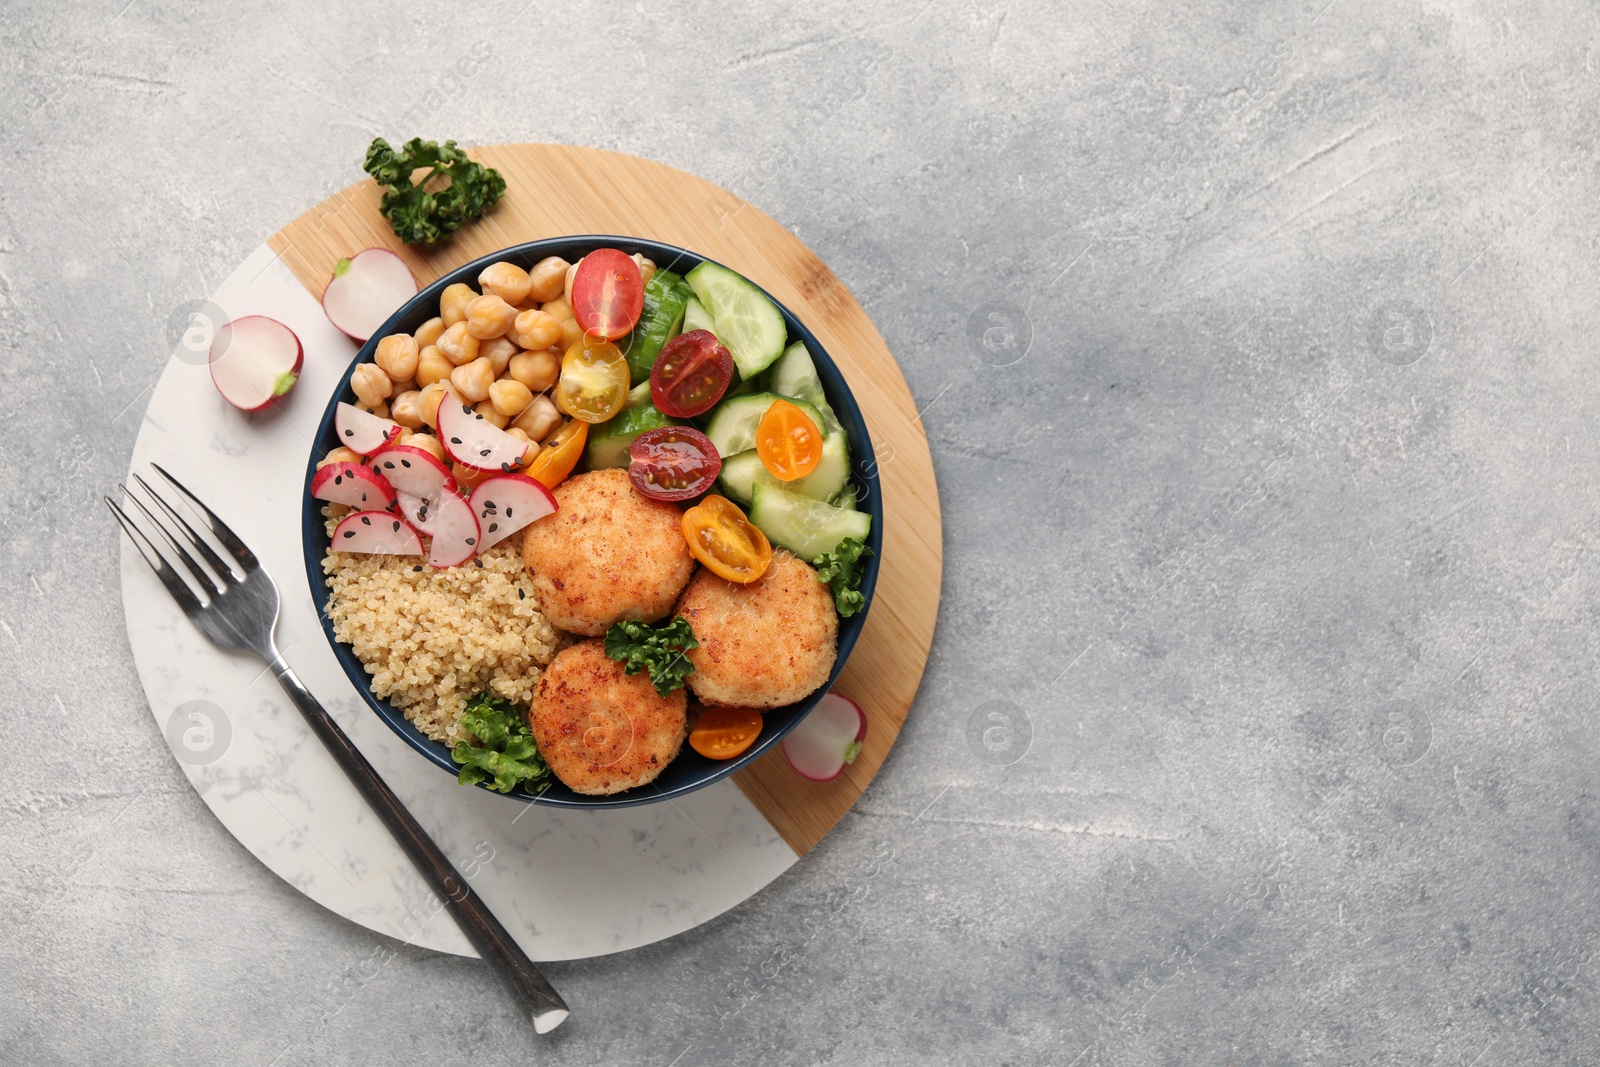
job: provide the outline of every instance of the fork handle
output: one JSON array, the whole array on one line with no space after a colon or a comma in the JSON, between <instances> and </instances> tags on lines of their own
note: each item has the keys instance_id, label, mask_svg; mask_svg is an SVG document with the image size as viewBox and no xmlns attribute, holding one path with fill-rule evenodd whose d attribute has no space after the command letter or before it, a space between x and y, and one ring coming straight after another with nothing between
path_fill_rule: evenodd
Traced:
<instances>
[{"instance_id":1,"label":"fork handle","mask_svg":"<svg viewBox=\"0 0 1600 1067\"><path fill-rule=\"evenodd\" d=\"M524 1007L538 1033L547 1033L561 1024L570 1013L566 1004L453 865L274 648L268 665L314 731L409 856L434 891L447 903L456 921L483 959L489 962Z\"/></svg>"}]
</instances>

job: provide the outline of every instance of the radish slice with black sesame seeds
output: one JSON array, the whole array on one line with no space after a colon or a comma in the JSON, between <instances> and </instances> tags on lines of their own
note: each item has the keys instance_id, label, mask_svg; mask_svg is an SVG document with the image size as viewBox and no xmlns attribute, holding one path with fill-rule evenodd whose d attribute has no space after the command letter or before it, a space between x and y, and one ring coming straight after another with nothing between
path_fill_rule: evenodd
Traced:
<instances>
[{"instance_id":1,"label":"radish slice with black sesame seeds","mask_svg":"<svg viewBox=\"0 0 1600 1067\"><path fill-rule=\"evenodd\" d=\"M259 411L289 392L297 382L303 359L303 348L297 335L283 323L265 316L251 315L228 322L217 330L210 346L208 362L211 376L218 391L230 404L244 411Z\"/></svg>"},{"instance_id":2,"label":"radish slice with black sesame seeds","mask_svg":"<svg viewBox=\"0 0 1600 1067\"><path fill-rule=\"evenodd\" d=\"M453 460L473 470L510 473L519 469L528 445L497 427L472 408L447 398L439 407L438 418L439 437L446 451Z\"/></svg>"},{"instance_id":3,"label":"radish slice with black sesame seeds","mask_svg":"<svg viewBox=\"0 0 1600 1067\"><path fill-rule=\"evenodd\" d=\"M463 564L477 553L481 532L476 515L467 500L452 491L441 494L433 508L430 523L433 531L429 557L429 564L437 569Z\"/></svg>"},{"instance_id":4,"label":"radish slice with black sesame seeds","mask_svg":"<svg viewBox=\"0 0 1600 1067\"><path fill-rule=\"evenodd\" d=\"M358 510L389 509L395 502L396 492L384 477L363 464L352 462L338 462L321 467L314 475L311 485L311 495L316 499L347 505Z\"/></svg>"},{"instance_id":5,"label":"radish slice with black sesame seeds","mask_svg":"<svg viewBox=\"0 0 1600 1067\"><path fill-rule=\"evenodd\" d=\"M331 540L331 548L338 551L356 553L420 556L425 553L418 533L397 516L385 511L360 511L346 516L336 527Z\"/></svg>"},{"instance_id":6,"label":"radish slice with black sesame seeds","mask_svg":"<svg viewBox=\"0 0 1600 1067\"><path fill-rule=\"evenodd\" d=\"M555 512L559 506L550 490L533 478L519 474L504 474L490 477L479 483L472 493L470 504L481 528L480 551L489 548L535 521Z\"/></svg>"},{"instance_id":7,"label":"radish slice with black sesame seeds","mask_svg":"<svg viewBox=\"0 0 1600 1067\"><path fill-rule=\"evenodd\" d=\"M381 248L368 248L336 263L333 274L323 293L322 306L330 322L337 328L358 342L365 342L407 301L418 292L416 280L402 259L390 250Z\"/></svg>"},{"instance_id":8,"label":"radish slice with black sesame seeds","mask_svg":"<svg viewBox=\"0 0 1600 1067\"><path fill-rule=\"evenodd\" d=\"M427 497L420 497L407 492L396 491L396 504L401 515L415 528L421 533L430 537L434 535L433 521L439 498L445 494L454 494L457 490L452 486L442 486L437 492Z\"/></svg>"},{"instance_id":9,"label":"radish slice with black sesame seeds","mask_svg":"<svg viewBox=\"0 0 1600 1067\"><path fill-rule=\"evenodd\" d=\"M346 402L340 402L335 412L335 432L341 446L347 447L364 456L368 456L396 440L403 432L403 428L397 423L364 410Z\"/></svg>"},{"instance_id":10,"label":"radish slice with black sesame seeds","mask_svg":"<svg viewBox=\"0 0 1600 1067\"><path fill-rule=\"evenodd\" d=\"M446 488L453 494L457 488L457 484L449 469L429 452L409 445L390 445L373 454L371 461L372 468L384 477L397 492L404 492L425 500L441 496L441 489Z\"/></svg>"},{"instance_id":11,"label":"radish slice with black sesame seeds","mask_svg":"<svg viewBox=\"0 0 1600 1067\"><path fill-rule=\"evenodd\" d=\"M853 701L836 693L831 692L823 696L813 710L783 739L782 748L791 766L804 777L816 781L828 781L838 776L845 765L852 763L860 751L867 731L867 720L860 707Z\"/></svg>"}]
</instances>

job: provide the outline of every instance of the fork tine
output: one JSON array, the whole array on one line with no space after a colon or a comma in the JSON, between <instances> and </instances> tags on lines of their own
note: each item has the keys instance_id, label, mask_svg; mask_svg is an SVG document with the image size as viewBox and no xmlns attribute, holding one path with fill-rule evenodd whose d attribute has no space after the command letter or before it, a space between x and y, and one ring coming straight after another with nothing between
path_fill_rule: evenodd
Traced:
<instances>
[{"instance_id":1,"label":"fork tine","mask_svg":"<svg viewBox=\"0 0 1600 1067\"><path fill-rule=\"evenodd\" d=\"M137 526L110 497L103 497L104 501L113 513L144 559L150 565L170 594L186 614L192 617L203 610L203 606L190 588L176 573Z\"/></svg>"},{"instance_id":2,"label":"fork tine","mask_svg":"<svg viewBox=\"0 0 1600 1067\"><path fill-rule=\"evenodd\" d=\"M225 585L235 579L231 569L204 538L200 536L186 520L138 474L134 473L133 478L144 491L170 518L181 526L194 546L198 549Z\"/></svg>"},{"instance_id":3,"label":"fork tine","mask_svg":"<svg viewBox=\"0 0 1600 1067\"><path fill-rule=\"evenodd\" d=\"M143 502L124 486L124 492L128 500L133 503L159 532L175 554L179 562L213 599L220 596L220 591L210 577L178 540Z\"/></svg>"},{"instance_id":4,"label":"fork tine","mask_svg":"<svg viewBox=\"0 0 1600 1067\"><path fill-rule=\"evenodd\" d=\"M259 568L259 562L250 550L219 517L159 464L151 463L152 467L168 482L186 497L198 513L202 515L210 531L216 535L229 552L241 565L247 573Z\"/></svg>"}]
</instances>

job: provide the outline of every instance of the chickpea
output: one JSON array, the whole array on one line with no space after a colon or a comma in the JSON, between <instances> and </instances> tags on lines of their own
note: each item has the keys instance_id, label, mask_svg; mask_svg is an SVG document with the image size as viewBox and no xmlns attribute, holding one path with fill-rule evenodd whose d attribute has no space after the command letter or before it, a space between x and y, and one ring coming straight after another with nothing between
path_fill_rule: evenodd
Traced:
<instances>
[{"instance_id":1,"label":"chickpea","mask_svg":"<svg viewBox=\"0 0 1600 1067\"><path fill-rule=\"evenodd\" d=\"M497 472L489 471L480 471L469 468L457 463L452 463L451 471L458 485L469 490L474 488L484 480Z\"/></svg>"},{"instance_id":2,"label":"chickpea","mask_svg":"<svg viewBox=\"0 0 1600 1067\"><path fill-rule=\"evenodd\" d=\"M395 397L405 392L416 391L418 388L414 378L401 381L393 381L391 397Z\"/></svg>"},{"instance_id":3,"label":"chickpea","mask_svg":"<svg viewBox=\"0 0 1600 1067\"><path fill-rule=\"evenodd\" d=\"M440 317L446 329L463 321L466 317L466 306L480 294L464 283L456 283L447 287L441 295L440 302L441 312Z\"/></svg>"},{"instance_id":4,"label":"chickpea","mask_svg":"<svg viewBox=\"0 0 1600 1067\"><path fill-rule=\"evenodd\" d=\"M631 257L640 270L642 286L647 286L657 269L656 264L651 259L637 253Z\"/></svg>"},{"instance_id":5,"label":"chickpea","mask_svg":"<svg viewBox=\"0 0 1600 1067\"><path fill-rule=\"evenodd\" d=\"M424 424L421 416L420 393L414 390L397 393L391 404L391 417L404 428L414 431L419 430Z\"/></svg>"},{"instance_id":6,"label":"chickpea","mask_svg":"<svg viewBox=\"0 0 1600 1067\"><path fill-rule=\"evenodd\" d=\"M467 305L467 316L465 323L467 331L480 340L487 340L502 336L509 331L517 316L517 310L498 295L488 294L476 298Z\"/></svg>"},{"instance_id":7,"label":"chickpea","mask_svg":"<svg viewBox=\"0 0 1600 1067\"><path fill-rule=\"evenodd\" d=\"M494 367L497 377L505 373L510 361L520 350L517 344L508 337L499 337L480 343L479 357L489 358Z\"/></svg>"},{"instance_id":8,"label":"chickpea","mask_svg":"<svg viewBox=\"0 0 1600 1067\"><path fill-rule=\"evenodd\" d=\"M510 377L525 386L533 393L542 393L554 385L559 375L561 360L551 351L522 352L513 356L508 367Z\"/></svg>"},{"instance_id":9,"label":"chickpea","mask_svg":"<svg viewBox=\"0 0 1600 1067\"><path fill-rule=\"evenodd\" d=\"M496 378L491 361L485 357L481 357L471 362L458 367L451 373L450 380L464 400L477 403L488 399L490 387Z\"/></svg>"},{"instance_id":10,"label":"chickpea","mask_svg":"<svg viewBox=\"0 0 1600 1067\"><path fill-rule=\"evenodd\" d=\"M520 429L534 441L542 441L565 421L552 400L546 395L542 394L534 397L531 403L514 421L515 428Z\"/></svg>"},{"instance_id":11,"label":"chickpea","mask_svg":"<svg viewBox=\"0 0 1600 1067\"><path fill-rule=\"evenodd\" d=\"M485 294L494 294L513 306L527 298L532 282L528 272L513 263L499 262L485 268L478 277L479 284Z\"/></svg>"},{"instance_id":12,"label":"chickpea","mask_svg":"<svg viewBox=\"0 0 1600 1067\"><path fill-rule=\"evenodd\" d=\"M431 345L436 344L438 337L444 332L446 325L442 318L436 317L426 321L416 332L414 336L419 351Z\"/></svg>"},{"instance_id":13,"label":"chickpea","mask_svg":"<svg viewBox=\"0 0 1600 1067\"><path fill-rule=\"evenodd\" d=\"M539 444L533 441L525 431L518 427L512 426L506 429L507 434L528 445L520 460L520 466L525 469L530 466L540 450Z\"/></svg>"},{"instance_id":14,"label":"chickpea","mask_svg":"<svg viewBox=\"0 0 1600 1067\"><path fill-rule=\"evenodd\" d=\"M448 327L438 340L436 348L454 365L458 367L471 362L479 357L479 339L468 331L467 324L463 321Z\"/></svg>"},{"instance_id":15,"label":"chickpea","mask_svg":"<svg viewBox=\"0 0 1600 1067\"><path fill-rule=\"evenodd\" d=\"M419 348L413 336L404 334L395 334L380 339L375 352L375 364L393 380L399 381L414 378L419 357Z\"/></svg>"},{"instance_id":16,"label":"chickpea","mask_svg":"<svg viewBox=\"0 0 1600 1067\"><path fill-rule=\"evenodd\" d=\"M522 348L532 350L546 349L557 342L563 335L562 321L541 310L526 310L517 315L512 328L511 337Z\"/></svg>"},{"instance_id":17,"label":"chickpea","mask_svg":"<svg viewBox=\"0 0 1600 1067\"><path fill-rule=\"evenodd\" d=\"M340 446L333 449L318 463L318 468L334 463L345 462L362 463L364 458L362 455L347 447Z\"/></svg>"},{"instance_id":18,"label":"chickpea","mask_svg":"<svg viewBox=\"0 0 1600 1067\"><path fill-rule=\"evenodd\" d=\"M351 387L360 402L369 408L377 408L392 395L392 383L388 375L376 364L364 363L357 367L353 373L350 382Z\"/></svg>"},{"instance_id":19,"label":"chickpea","mask_svg":"<svg viewBox=\"0 0 1600 1067\"><path fill-rule=\"evenodd\" d=\"M426 451L440 461L444 463L446 456L442 444L436 436L428 433L408 433L401 436L399 444L415 447Z\"/></svg>"},{"instance_id":20,"label":"chickpea","mask_svg":"<svg viewBox=\"0 0 1600 1067\"><path fill-rule=\"evenodd\" d=\"M584 331L574 318L562 321L563 334L559 345L563 351L568 350L582 339Z\"/></svg>"},{"instance_id":21,"label":"chickpea","mask_svg":"<svg viewBox=\"0 0 1600 1067\"><path fill-rule=\"evenodd\" d=\"M445 398L453 395L453 388L447 378L424 387L419 394L419 409L424 425L436 428L439 406Z\"/></svg>"},{"instance_id":22,"label":"chickpea","mask_svg":"<svg viewBox=\"0 0 1600 1067\"><path fill-rule=\"evenodd\" d=\"M421 351L415 376L419 385L425 387L448 377L454 366L439 350L436 345L431 345Z\"/></svg>"},{"instance_id":23,"label":"chickpea","mask_svg":"<svg viewBox=\"0 0 1600 1067\"><path fill-rule=\"evenodd\" d=\"M552 256L540 261L529 271L530 283L529 296L542 302L554 300L561 296L564 290L566 273L570 265L560 257Z\"/></svg>"},{"instance_id":24,"label":"chickpea","mask_svg":"<svg viewBox=\"0 0 1600 1067\"><path fill-rule=\"evenodd\" d=\"M567 303L570 305L572 301L572 292L573 284L577 270L583 259L578 260L580 261L571 264L565 274L563 295Z\"/></svg>"},{"instance_id":25,"label":"chickpea","mask_svg":"<svg viewBox=\"0 0 1600 1067\"><path fill-rule=\"evenodd\" d=\"M570 320L576 318L569 301L563 298L559 298L543 303L542 309L545 313L559 320Z\"/></svg>"},{"instance_id":26,"label":"chickpea","mask_svg":"<svg viewBox=\"0 0 1600 1067\"><path fill-rule=\"evenodd\" d=\"M476 412L499 429L504 429L510 421L509 417L500 414L495 408L491 401L486 401L475 405Z\"/></svg>"},{"instance_id":27,"label":"chickpea","mask_svg":"<svg viewBox=\"0 0 1600 1067\"><path fill-rule=\"evenodd\" d=\"M532 402L533 394L529 387L514 379L506 379L493 383L489 388L489 398L497 412L508 420L520 414Z\"/></svg>"},{"instance_id":28,"label":"chickpea","mask_svg":"<svg viewBox=\"0 0 1600 1067\"><path fill-rule=\"evenodd\" d=\"M369 405L358 401L356 406L359 410L363 410L376 415L381 418L387 419L389 416L389 407L387 401L382 401L376 405Z\"/></svg>"}]
</instances>

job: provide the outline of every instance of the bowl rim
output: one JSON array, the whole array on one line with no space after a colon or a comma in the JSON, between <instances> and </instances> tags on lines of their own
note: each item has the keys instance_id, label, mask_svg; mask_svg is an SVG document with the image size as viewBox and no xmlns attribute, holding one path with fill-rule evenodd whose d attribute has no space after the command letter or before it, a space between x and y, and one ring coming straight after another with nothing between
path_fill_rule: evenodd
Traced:
<instances>
[{"instance_id":1,"label":"bowl rim","mask_svg":"<svg viewBox=\"0 0 1600 1067\"><path fill-rule=\"evenodd\" d=\"M326 640L366 705L418 754L453 775L459 771L446 745L428 738L399 709L372 693L370 677L351 647L337 640L325 609L330 596L321 567L329 544L321 504L309 495L318 459L337 444L332 422L339 402L350 397L349 381L356 367L372 361L378 341L399 329L427 303L436 308L439 296L447 286L464 281L474 283L485 266L509 259L529 265L551 255L613 247L650 256L660 267L685 273L701 262L721 263L697 252L651 239L610 234L586 234L544 238L499 249L448 272L412 296L363 343L330 396L311 442L301 494L303 556L312 599ZM837 657L827 682L800 702L765 712L764 717L784 713L789 721L762 735L748 750L732 760L716 761L700 776L665 790L655 782L607 796L576 795L557 779L537 794L521 788L502 794L479 782L476 788L523 802L565 809L614 809L671 800L711 785L754 763L774 748L832 688L856 644L871 608L882 561L883 511L876 452L858 403L832 356L800 318L764 288L757 285L782 313L788 333L805 343L829 399L849 435L851 447L851 480L858 492L858 506L872 516L868 555L862 573L863 608L848 619L840 618ZM698 754L686 742L673 763Z\"/></svg>"}]
</instances>

